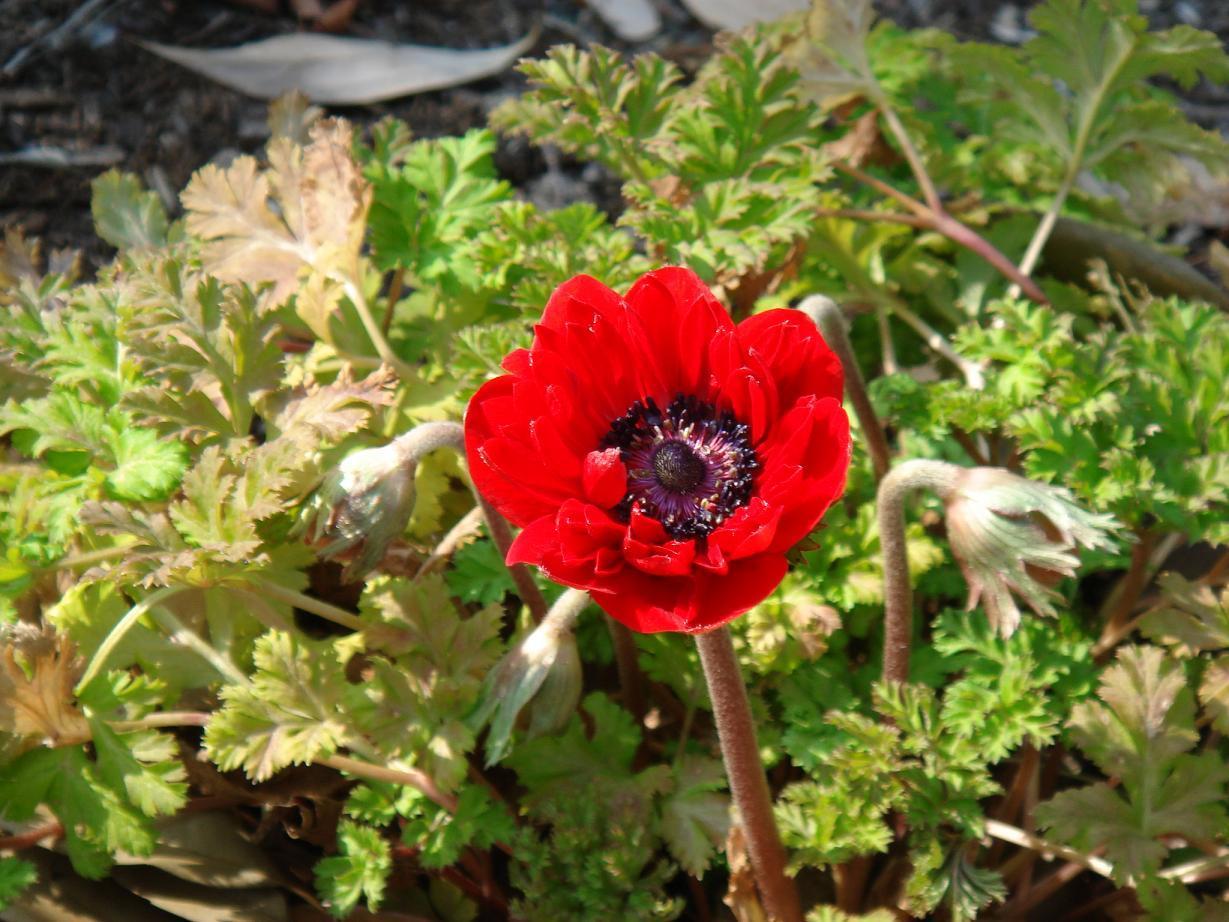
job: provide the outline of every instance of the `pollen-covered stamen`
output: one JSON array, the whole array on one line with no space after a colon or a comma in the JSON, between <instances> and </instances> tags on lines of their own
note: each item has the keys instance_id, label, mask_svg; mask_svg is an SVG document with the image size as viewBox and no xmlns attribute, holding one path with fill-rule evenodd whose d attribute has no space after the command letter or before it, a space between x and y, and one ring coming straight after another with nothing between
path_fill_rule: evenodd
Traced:
<instances>
[{"instance_id":1,"label":"pollen-covered stamen","mask_svg":"<svg viewBox=\"0 0 1229 922\"><path fill-rule=\"evenodd\" d=\"M628 491L615 510L626 518L635 504L645 514L658 519L673 538L701 537L710 533L735 510L748 502L759 465L750 442L748 427L727 411L719 413L712 404L679 394L663 412L652 398L634 403L625 415L614 421L602 447L617 447L628 472Z\"/></svg>"}]
</instances>

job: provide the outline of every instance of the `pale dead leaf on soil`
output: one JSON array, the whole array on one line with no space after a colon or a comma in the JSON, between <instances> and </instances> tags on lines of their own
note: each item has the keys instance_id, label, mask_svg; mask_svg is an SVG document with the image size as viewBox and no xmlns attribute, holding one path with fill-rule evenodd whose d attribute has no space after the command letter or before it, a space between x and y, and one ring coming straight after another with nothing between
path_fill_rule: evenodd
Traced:
<instances>
[{"instance_id":1,"label":"pale dead leaf on soil","mask_svg":"<svg viewBox=\"0 0 1229 922\"><path fill-rule=\"evenodd\" d=\"M263 171L251 156L238 157L225 171L212 163L199 170L182 194L189 232L204 240L203 258L205 270L223 281L253 284L273 282L272 302L278 305L299 288L301 274L308 275L306 289L316 292L316 297L303 298L299 314L319 336L341 294L339 278L356 278L371 191L351 153L352 128L342 120L328 119L313 124L308 132L312 142L304 149L286 137L275 138L268 146L269 167Z\"/></svg>"},{"instance_id":2,"label":"pale dead leaf on soil","mask_svg":"<svg viewBox=\"0 0 1229 922\"><path fill-rule=\"evenodd\" d=\"M635 42L648 40L661 30L661 19L655 7L647 0L586 0L586 5L605 22L616 35L625 40Z\"/></svg>"},{"instance_id":3,"label":"pale dead leaf on soil","mask_svg":"<svg viewBox=\"0 0 1229 922\"><path fill-rule=\"evenodd\" d=\"M117 866L111 870L111 879L163 911L190 922L285 922L288 918L285 895L278 889L268 888L246 889L227 889L203 886L182 880L151 867L133 867Z\"/></svg>"},{"instance_id":4,"label":"pale dead leaf on soil","mask_svg":"<svg viewBox=\"0 0 1229 922\"><path fill-rule=\"evenodd\" d=\"M807 0L757 0L753 2L746 0L684 0L684 4L693 15L708 26L719 29L738 29L754 23L774 20L790 14L806 10L810 4Z\"/></svg>"},{"instance_id":5,"label":"pale dead leaf on soil","mask_svg":"<svg viewBox=\"0 0 1229 922\"><path fill-rule=\"evenodd\" d=\"M204 813L181 813L158 824L158 842L150 856L134 856L121 851L115 856L116 864L153 867L190 883L221 889L247 889L279 886L282 882L277 870L264 851L243 835L234 816L221 812Z\"/></svg>"},{"instance_id":6,"label":"pale dead leaf on soil","mask_svg":"<svg viewBox=\"0 0 1229 922\"><path fill-rule=\"evenodd\" d=\"M196 49L142 41L141 45L150 51L238 91L257 98L272 99L291 90L301 90L312 102L330 104L365 104L466 83L503 71L532 46L537 34L530 34L514 44L481 50L460 50L318 34L299 33L284 35L229 48Z\"/></svg>"}]
</instances>

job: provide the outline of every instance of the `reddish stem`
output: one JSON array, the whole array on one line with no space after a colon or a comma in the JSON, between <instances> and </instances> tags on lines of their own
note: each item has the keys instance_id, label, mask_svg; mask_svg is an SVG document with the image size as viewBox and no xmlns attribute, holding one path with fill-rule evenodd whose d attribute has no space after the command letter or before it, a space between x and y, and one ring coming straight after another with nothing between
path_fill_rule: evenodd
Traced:
<instances>
[{"instance_id":1,"label":"reddish stem","mask_svg":"<svg viewBox=\"0 0 1229 922\"><path fill-rule=\"evenodd\" d=\"M632 714L638 725L642 724L645 713L645 703L643 675L639 667L638 652L634 637L629 628L609 616L605 616L611 636L624 707Z\"/></svg>"},{"instance_id":2,"label":"reddish stem","mask_svg":"<svg viewBox=\"0 0 1229 922\"><path fill-rule=\"evenodd\" d=\"M722 627L695 637L706 678L731 792L745 839L756 883L768 915L777 922L803 922L797 887L786 874L786 856L773 815L771 794L760 757L754 725L739 665L728 628Z\"/></svg>"}]
</instances>

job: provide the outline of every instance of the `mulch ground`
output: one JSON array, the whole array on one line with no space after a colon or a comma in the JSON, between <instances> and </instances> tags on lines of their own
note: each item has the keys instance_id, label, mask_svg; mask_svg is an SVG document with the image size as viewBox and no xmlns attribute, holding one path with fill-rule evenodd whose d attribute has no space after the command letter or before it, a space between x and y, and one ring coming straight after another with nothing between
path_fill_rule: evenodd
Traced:
<instances>
[{"instance_id":1,"label":"mulch ground","mask_svg":"<svg viewBox=\"0 0 1229 922\"><path fill-rule=\"evenodd\" d=\"M289 1L265 0L275 11L259 12L239 0L5 0L0 5L0 231L18 225L50 246L82 249L90 266L108 261L110 250L94 236L89 210L89 181L109 166L136 173L171 206L194 170L212 159L256 150L264 143L266 104L221 87L142 50L134 38L195 47L229 46L309 26L296 18ZM655 0L664 24L661 33L637 46L620 42L597 16L577 0L414 0L361 0L345 30L350 35L456 48L492 47L514 41L536 25L540 31L534 55L559 42L600 42L632 52L653 49L690 68L705 59L713 34L687 12L680 0ZM512 71L479 82L371 106L330 109L363 126L391 113L404 119L420 137L459 133L484 123L489 109L523 85ZM584 197L610 209L618 206L617 188L603 172L542 154L522 141L503 141L497 158L502 174L531 197L556 205ZM905 26L936 26L966 38L1011 40L1023 26L1022 5L962 0L879 0L876 9ZM1186 20L1229 37L1229 5L1219 0L1143 1L1141 5L1159 27ZM1203 86L1184 96L1193 118L1229 132L1229 89ZM18 152L42 162L13 162ZM76 13L77 26L61 28Z\"/></svg>"}]
</instances>

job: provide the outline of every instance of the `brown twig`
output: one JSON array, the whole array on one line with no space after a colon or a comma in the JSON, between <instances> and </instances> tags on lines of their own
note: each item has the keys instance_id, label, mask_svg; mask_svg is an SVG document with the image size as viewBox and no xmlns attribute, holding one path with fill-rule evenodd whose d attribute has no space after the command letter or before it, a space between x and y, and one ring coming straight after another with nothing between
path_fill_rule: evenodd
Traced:
<instances>
[{"instance_id":1,"label":"brown twig","mask_svg":"<svg viewBox=\"0 0 1229 922\"><path fill-rule=\"evenodd\" d=\"M644 678L639 666L638 651L634 636L629 628L606 614L607 625L611 635L615 660L624 706L634 717L638 726L643 722L645 711Z\"/></svg>"},{"instance_id":2,"label":"brown twig","mask_svg":"<svg viewBox=\"0 0 1229 922\"><path fill-rule=\"evenodd\" d=\"M1104 625L1099 642L1121 635L1123 627L1128 621L1148 582L1148 565L1152 550L1157 540L1157 535L1149 530L1136 529L1137 542L1132 547L1130 561L1126 572L1111 592L1101 610Z\"/></svg>"},{"instance_id":3,"label":"brown twig","mask_svg":"<svg viewBox=\"0 0 1229 922\"><path fill-rule=\"evenodd\" d=\"M797 309L807 315L821 331L826 342L839 359L844 371L845 392L858 418L872 463L876 482L881 481L891 467L890 453L883 428L871 403L864 379L848 337L843 313L833 300L823 295L812 295L802 301Z\"/></svg>"},{"instance_id":4,"label":"brown twig","mask_svg":"<svg viewBox=\"0 0 1229 922\"><path fill-rule=\"evenodd\" d=\"M0 836L0 851L18 851L35 846L40 842L47 838L58 839L63 836L65 831L63 825L58 821L53 820L32 828L26 831L5 836Z\"/></svg>"}]
</instances>

